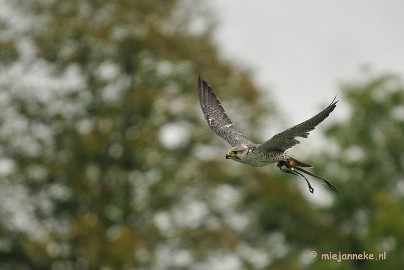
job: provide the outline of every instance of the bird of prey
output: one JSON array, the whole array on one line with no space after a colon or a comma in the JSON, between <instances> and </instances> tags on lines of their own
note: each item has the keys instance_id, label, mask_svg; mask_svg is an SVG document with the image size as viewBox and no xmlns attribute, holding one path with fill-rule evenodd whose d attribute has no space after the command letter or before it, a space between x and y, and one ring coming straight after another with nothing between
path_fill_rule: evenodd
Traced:
<instances>
[{"instance_id":1,"label":"bird of prey","mask_svg":"<svg viewBox=\"0 0 404 270\"><path fill-rule=\"evenodd\" d=\"M322 180L334 191L338 191L329 181L302 168L307 167L312 168L312 166L298 160L289 154L288 149L299 143L296 137L300 137L307 138L310 132L330 114L335 109L337 101L334 98L330 105L313 117L297 125L275 135L264 143L260 144L253 143L242 133L232 127L233 123L227 115L211 86L203 79L199 75L198 82L199 101L205 118L210 128L219 136L225 140L232 146L226 155L226 159L229 159L252 166L259 167L277 162L277 166L281 172L302 176L305 180L312 194L314 190L309 181L303 174L304 173Z\"/></svg>"}]
</instances>

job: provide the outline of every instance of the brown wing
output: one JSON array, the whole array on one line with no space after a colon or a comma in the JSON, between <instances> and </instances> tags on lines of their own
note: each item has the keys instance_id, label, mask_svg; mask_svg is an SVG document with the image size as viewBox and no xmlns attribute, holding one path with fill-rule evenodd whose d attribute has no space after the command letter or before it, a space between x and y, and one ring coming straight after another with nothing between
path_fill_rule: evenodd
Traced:
<instances>
[{"instance_id":1,"label":"brown wing","mask_svg":"<svg viewBox=\"0 0 404 270\"><path fill-rule=\"evenodd\" d=\"M239 131L232 128L233 123L232 122L225 112L220 102L213 91L210 85L204 80L199 77L198 80L198 88L200 104L205 118L209 126L217 135L221 137L225 140L232 146L244 144L254 144Z\"/></svg>"},{"instance_id":2,"label":"brown wing","mask_svg":"<svg viewBox=\"0 0 404 270\"><path fill-rule=\"evenodd\" d=\"M316 126L329 116L330 113L335 109L337 101L335 101L336 97L335 97L329 106L319 113L313 117L295 126L275 135L270 139L258 147L259 152L260 151L275 150L283 152L297 144L300 142L294 138L299 137L307 138L310 131L314 130Z\"/></svg>"}]
</instances>

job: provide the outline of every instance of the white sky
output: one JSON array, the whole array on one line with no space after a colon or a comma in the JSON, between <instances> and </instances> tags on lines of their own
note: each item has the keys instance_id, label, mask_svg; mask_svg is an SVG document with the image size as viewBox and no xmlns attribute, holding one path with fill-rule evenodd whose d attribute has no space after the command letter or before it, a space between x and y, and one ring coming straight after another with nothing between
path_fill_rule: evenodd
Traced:
<instances>
[{"instance_id":1,"label":"white sky","mask_svg":"<svg viewBox=\"0 0 404 270\"><path fill-rule=\"evenodd\" d=\"M281 121L268 123L267 132L263 138L268 138L278 132L280 127L286 128L299 123L313 116L330 103L334 96L338 94L339 104L330 117L317 129L322 129L334 120L347 116L347 108L341 96L339 86L341 82L362 80L363 76L362 69L369 66L372 74L392 72L404 75L404 1L398 0L275 0L209 0L209 4L219 21L216 36L217 41L225 56L252 69L255 80L276 101L280 113L284 113ZM299 157L310 149L321 144L321 132L312 132L308 139L301 140L302 144L294 147L292 152ZM314 201L318 202L318 194L325 204L331 203L330 199L315 183L317 195ZM299 179L303 193L308 193L305 183ZM225 97L221 97L222 102L226 103ZM307 195L308 199L313 200L313 196Z\"/></svg>"},{"instance_id":2,"label":"white sky","mask_svg":"<svg viewBox=\"0 0 404 270\"><path fill-rule=\"evenodd\" d=\"M370 65L373 74L387 71L404 74L404 1L396 0L306 0L302 1L285 0L281 1L267 0L210 0L209 3L219 21L216 36L220 46L226 56L252 68L257 83L269 92L279 105L280 112L292 112L296 118L286 120L292 124L297 124L320 111L321 107L327 105L339 91L339 83L343 81L357 80L361 78L361 68ZM344 102L339 94L340 103L333 115L335 119L344 116Z\"/></svg>"}]
</instances>

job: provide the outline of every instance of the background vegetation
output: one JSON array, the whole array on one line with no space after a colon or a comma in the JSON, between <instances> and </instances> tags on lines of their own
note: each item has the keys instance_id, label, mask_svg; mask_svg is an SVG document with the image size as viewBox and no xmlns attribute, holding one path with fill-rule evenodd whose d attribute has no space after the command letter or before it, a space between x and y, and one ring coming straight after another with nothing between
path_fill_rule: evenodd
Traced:
<instances>
[{"instance_id":1,"label":"background vegetation","mask_svg":"<svg viewBox=\"0 0 404 270\"><path fill-rule=\"evenodd\" d=\"M197 99L196 82L199 74L210 80L220 97L226 97L227 110L240 129L256 141L260 138L263 120L276 115L274 101L264 99L247 70L222 57L211 37L215 22L208 9L197 1L125 0L48 1L28 0L2 4L9 12L0 16L0 163L0 269L381 269L398 269L403 266L404 248L404 104L404 86L398 74L368 74L342 86L340 100L351 109L347 119L333 124L325 133L329 147L317 150L311 158L317 165L317 172L328 176L341 192L335 194L324 190L332 200L329 204L319 205L307 200L306 190L301 190L292 176L283 176L274 168L252 168L223 160L227 146L210 131L202 116ZM388 254L386 260L335 261L320 259L321 253L384 253ZM317 251L318 258L310 258L309 251ZM317 183L314 189L323 189Z\"/></svg>"}]
</instances>

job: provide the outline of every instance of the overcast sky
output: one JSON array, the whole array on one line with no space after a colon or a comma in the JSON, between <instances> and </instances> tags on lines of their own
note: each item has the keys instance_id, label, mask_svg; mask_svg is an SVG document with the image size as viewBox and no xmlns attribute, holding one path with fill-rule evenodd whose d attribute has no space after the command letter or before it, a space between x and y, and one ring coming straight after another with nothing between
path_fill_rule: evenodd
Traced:
<instances>
[{"instance_id":1,"label":"overcast sky","mask_svg":"<svg viewBox=\"0 0 404 270\"><path fill-rule=\"evenodd\" d=\"M209 3L219 20L219 25L216 34L219 44L226 56L236 60L251 68L257 83L264 89L268 89L280 106L281 111L301 112L296 121L302 121L318 112L322 106L327 105L339 91L339 82L361 79L361 67L370 66L373 74L387 71L404 74L404 1L396 0L307 0L301 1L295 0L269 1L255 0L210 0ZM344 117L343 101L340 96L340 105L334 117Z\"/></svg>"}]
</instances>

